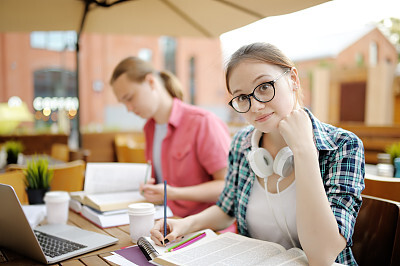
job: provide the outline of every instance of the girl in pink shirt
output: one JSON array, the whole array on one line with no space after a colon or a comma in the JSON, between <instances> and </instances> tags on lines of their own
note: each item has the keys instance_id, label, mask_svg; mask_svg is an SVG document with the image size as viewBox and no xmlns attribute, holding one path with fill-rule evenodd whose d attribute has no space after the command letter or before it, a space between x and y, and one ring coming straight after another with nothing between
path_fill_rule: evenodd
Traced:
<instances>
[{"instance_id":1,"label":"girl in pink shirt","mask_svg":"<svg viewBox=\"0 0 400 266\"><path fill-rule=\"evenodd\" d=\"M217 200L223 188L227 167L227 160L230 142L230 137L227 126L215 115L200 108L182 102L182 87L174 75L166 71L159 72L154 69L151 64L136 57L128 57L120 62L115 68L110 82L118 101L124 103L128 110L147 120L144 129L146 140L145 158L152 162L153 178L141 187L144 196L149 202L162 203L164 196L163 181L167 180L168 205L176 216L184 217L197 213L214 204Z\"/></svg>"}]
</instances>

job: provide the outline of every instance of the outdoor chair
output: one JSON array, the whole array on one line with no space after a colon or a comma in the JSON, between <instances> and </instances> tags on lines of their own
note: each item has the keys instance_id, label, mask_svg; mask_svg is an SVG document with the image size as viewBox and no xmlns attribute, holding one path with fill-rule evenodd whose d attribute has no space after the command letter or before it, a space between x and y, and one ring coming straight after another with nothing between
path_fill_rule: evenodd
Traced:
<instances>
[{"instance_id":1,"label":"outdoor chair","mask_svg":"<svg viewBox=\"0 0 400 266\"><path fill-rule=\"evenodd\" d=\"M357 263L361 266L377 265L384 266L386 265L391 266L400 265L400 224L399 213L400 203L370 196L362 195L363 202L356 221L353 237L353 245L352 250Z\"/></svg>"},{"instance_id":2,"label":"outdoor chair","mask_svg":"<svg viewBox=\"0 0 400 266\"><path fill-rule=\"evenodd\" d=\"M365 188L362 194L381 198L395 201L400 202L400 178L386 177L377 177L370 175L366 175L364 180L365 182Z\"/></svg>"},{"instance_id":3,"label":"outdoor chair","mask_svg":"<svg viewBox=\"0 0 400 266\"><path fill-rule=\"evenodd\" d=\"M143 136L139 136L128 134L117 134L114 141L116 150L117 160L119 162L130 163L128 162L135 163L146 163L144 148L145 148L145 141Z\"/></svg>"},{"instance_id":4,"label":"outdoor chair","mask_svg":"<svg viewBox=\"0 0 400 266\"><path fill-rule=\"evenodd\" d=\"M83 160L75 160L77 161L68 162L64 164L61 164L49 167L54 170L54 174L53 179L50 186L52 191L57 190L67 191L70 192L75 191L79 191L83 190L85 171L86 165Z\"/></svg>"},{"instance_id":5,"label":"outdoor chair","mask_svg":"<svg viewBox=\"0 0 400 266\"><path fill-rule=\"evenodd\" d=\"M24 180L25 178L22 170L14 170L16 171L12 171L0 174L0 183L10 185L13 187L16 193L21 204L28 204L28 199L27 194L25 190L25 185Z\"/></svg>"},{"instance_id":6,"label":"outdoor chair","mask_svg":"<svg viewBox=\"0 0 400 266\"><path fill-rule=\"evenodd\" d=\"M51 157L57 160L63 161L64 162L68 162L70 158L69 154L70 152L69 148L67 144L55 143L51 145Z\"/></svg>"}]
</instances>

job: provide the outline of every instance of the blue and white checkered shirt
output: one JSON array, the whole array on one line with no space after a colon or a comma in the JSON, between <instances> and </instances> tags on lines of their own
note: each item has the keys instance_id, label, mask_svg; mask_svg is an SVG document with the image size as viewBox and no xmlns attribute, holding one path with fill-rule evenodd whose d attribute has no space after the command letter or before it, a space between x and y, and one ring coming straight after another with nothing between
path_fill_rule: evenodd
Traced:
<instances>
[{"instance_id":1,"label":"blue and white checkered shirt","mask_svg":"<svg viewBox=\"0 0 400 266\"><path fill-rule=\"evenodd\" d=\"M354 227L357 216L362 203L361 193L364 188L364 168L365 164L364 159L364 150L362 142L356 135L351 132L323 123L313 116L309 110L305 109L311 118L315 143L319 153L319 159L320 169L327 197L338 224L339 232L344 236L347 241L347 246L337 257L336 262L349 265L357 265L351 250ZM226 213L237 220L238 232L243 235L249 236L246 220L246 210L251 190L256 176L250 168L247 158L247 154L251 149L251 137L254 127L248 126L237 133L232 141L229 156L229 167L225 187L219 198L217 205Z\"/></svg>"}]
</instances>

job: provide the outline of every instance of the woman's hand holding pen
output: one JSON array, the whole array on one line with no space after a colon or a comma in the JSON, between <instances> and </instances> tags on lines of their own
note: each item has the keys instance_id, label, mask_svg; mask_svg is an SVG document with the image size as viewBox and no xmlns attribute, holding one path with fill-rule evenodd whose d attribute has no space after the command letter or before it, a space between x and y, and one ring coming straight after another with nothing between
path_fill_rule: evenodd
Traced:
<instances>
[{"instance_id":1,"label":"woman's hand holding pen","mask_svg":"<svg viewBox=\"0 0 400 266\"><path fill-rule=\"evenodd\" d=\"M190 228L187 222L185 222L185 219L167 219L167 234L165 238L165 240L163 235L164 229L164 221L165 220L161 219L155 222L155 224L151 231L151 238L157 245L162 246L164 242L166 244L182 238L182 236L188 233Z\"/></svg>"}]
</instances>

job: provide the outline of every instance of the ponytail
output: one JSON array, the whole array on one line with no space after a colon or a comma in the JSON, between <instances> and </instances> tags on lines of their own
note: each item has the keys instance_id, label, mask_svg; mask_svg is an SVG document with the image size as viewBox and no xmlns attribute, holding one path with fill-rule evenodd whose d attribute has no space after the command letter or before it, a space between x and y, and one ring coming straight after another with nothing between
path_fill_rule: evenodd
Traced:
<instances>
[{"instance_id":1,"label":"ponytail","mask_svg":"<svg viewBox=\"0 0 400 266\"><path fill-rule=\"evenodd\" d=\"M177 98L181 100L183 99L183 91L182 86L180 82L177 77L170 72L168 71L161 71L159 74L164 83L164 85L166 88L168 92L173 98Z\"/></svg>"}]
</instances>

